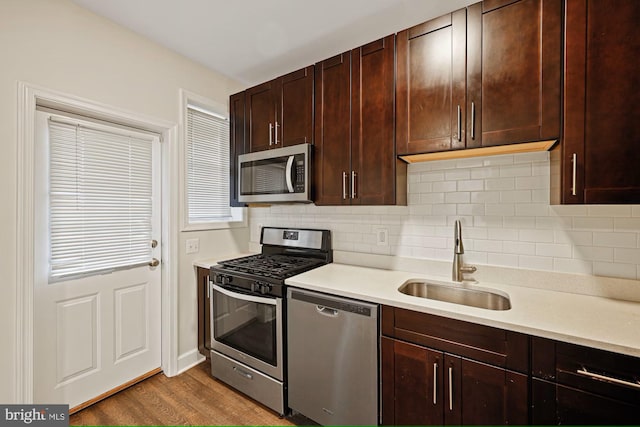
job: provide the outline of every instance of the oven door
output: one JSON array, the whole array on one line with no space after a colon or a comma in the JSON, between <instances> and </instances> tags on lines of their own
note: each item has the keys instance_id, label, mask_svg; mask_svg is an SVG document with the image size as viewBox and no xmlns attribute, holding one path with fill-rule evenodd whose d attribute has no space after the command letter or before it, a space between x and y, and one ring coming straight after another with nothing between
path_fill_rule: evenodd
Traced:
<instances>
[{"instance_id":1,"label":"oven door","mask_svg":"<svg viewBox=\"0 0 640 427\"><path fill-rule=\"evenodd\" d=\"M211 307L212 337L212 349L281 381L283 380L283 366L282 343L283 335L282 298L249 295L233 291L213 284L212 289Z\"/></svg>"}]
</instances>

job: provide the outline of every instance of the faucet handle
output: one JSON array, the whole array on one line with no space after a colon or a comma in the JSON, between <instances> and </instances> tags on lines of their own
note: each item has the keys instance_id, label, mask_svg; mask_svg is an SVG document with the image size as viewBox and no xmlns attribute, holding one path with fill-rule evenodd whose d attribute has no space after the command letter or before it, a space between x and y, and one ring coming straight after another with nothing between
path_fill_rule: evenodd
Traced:
<instances>
[{"instance_id":1,"label":"faucet handle","mask_svg":"<svg viewBox=\"0 0 640 427\"><path fill-rule=\"evenodd\" d=\"M463 273L473 273L477 271L477 267L476 267L472 265L462 265L464 266L460 267L460 271Z\"/></svg>"}]
</instances>

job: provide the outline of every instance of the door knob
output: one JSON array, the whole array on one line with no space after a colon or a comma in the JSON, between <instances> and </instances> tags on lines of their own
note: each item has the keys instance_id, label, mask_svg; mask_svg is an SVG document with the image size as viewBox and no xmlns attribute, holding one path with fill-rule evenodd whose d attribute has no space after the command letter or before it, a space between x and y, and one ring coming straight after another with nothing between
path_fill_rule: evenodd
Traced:
<instances>
[{"instance_id":1,"label":"door knob","mask_svg":"<svg viewBox=\"0 0 640 427\"><path fill-rule=\"evenodd\" d=\"M154 258L149 262L149 266L154 267L158 266L160 263L160 261L158 259Z\"/></svg>"},{"instance_id":2,"label":"door knob","mask_svg":"<svg viewBox=\"0 0 640 427\"><path fill-rule=\"evenodd\" d=\"M156 248L158 244L157 240L153 239L152 241L151 239L151 248Z\"/></svg>"}]
</instances>

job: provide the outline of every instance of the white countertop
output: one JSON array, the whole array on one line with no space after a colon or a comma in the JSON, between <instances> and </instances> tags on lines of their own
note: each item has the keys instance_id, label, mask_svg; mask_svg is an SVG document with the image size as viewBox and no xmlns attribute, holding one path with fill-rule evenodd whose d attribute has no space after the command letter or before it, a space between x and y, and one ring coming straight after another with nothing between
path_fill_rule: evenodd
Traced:
<instances>
[{"instance_id":1,"label":"white countertop","mask_svg":"<svg viewBox=\"0 0 640 427\"><path fill-rule=\"evenodd\" d=\"M426 279L439 282L451 283L448 277L430 276L416 273L347 265L334 262L288 279L285 283L292 286L418 311L505 329L640 357L640 303L602 297L486 282L469 286L494 289L509 294L512 309L504 311L496 311L437 301L401 294L397 289L408 279Z\"/></svg>"}]
</instances>

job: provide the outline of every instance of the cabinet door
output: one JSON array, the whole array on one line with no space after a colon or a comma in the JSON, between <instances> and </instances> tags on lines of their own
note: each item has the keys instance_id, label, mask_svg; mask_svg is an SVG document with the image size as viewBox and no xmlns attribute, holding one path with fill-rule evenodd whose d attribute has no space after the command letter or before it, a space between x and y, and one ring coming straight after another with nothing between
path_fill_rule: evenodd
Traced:
<instances>
[{"instance_id":1,"label":"cabinet door","mask_svg":"<svg viewBox=\"0 0 640 427\"><path fill-rule=\"evenodd\" d=\"M464 131L466 105L465 104L465 58L466 10L461 10L397 33L397 66L396 95L397 101L396 130L398 154L412 154L465 148Z\"/></svg>"},{"instance_id":2,"label":"cabinet door","mask_svg":"<svg viewBox=\"0 0 640 427\"><path fill-rule=\"evenodd\" d=\"M351 107L352 127L351 146L352 160L351 169L353 174L350 178L352 204L373 205L394 204L396 200L396 163L394 133L394 82L395 36L391 35L383 39L370 43L352 51L351 55L352 65L352 103Z\"/></svg>"},{"instance_id":3,"label":"cabinet door","mask_svg":"<svg viewBox=\"0 0 640 427\"><path fill-rule=\"evenodd\" d=\"M350 204L348 179L351 171L350 146L350 101L351 96L350 73L350 53L346 52L316 64L315 81L316 94L315 99L316 121L314 150L315 200L316 205L333 205Z\"/></svg>"},{"instance_id":4,"label":"cabinet door","mask_svg":"<svg viewBox=\"0 0 640 427\"><path fill-rule=\"evenodd\" d=\"M640 152L636 142L640 140L640 63L637 59L640 54L640 33L637 26L640 21L640 2L633 0L620 0L613 3L602 0L566 0L565 117L562 164L561 203L640 203Z\"/></svg>"},{"instance_id":5,"label":"cabinet door","mask_svg":"<svg viewBox=\"0 0 640 427\"><path fill-rule=\"evenodd\" d=\"M469 7L467 43L468 55L468 86L467 99L469 112L468 147L489 146L541 140L557 139L560 134L560 104L562 51L561 46L561 0L487 0Z\"/></svg>"},{"instance_id":6,"label":"cabinet door","mask_svg":"<svg viewBox=\"0 0 640 427\"><path fill-rule=\"evenodd\" d=\"M279 147L313 142L313 101L314 79L314 67L310 66L279 78L279 88L278 117L275 132L275 143Z\"/></svg>"},{"instance_id":7,"label":"cabinet door","mask_svg":"<svg viewBox=\"0 0 640 427\"><path fill-rule=\"evenodd\" d=\"M209 278L210 270L205 268L197 267L197 289L198 301L197 305L198 309L198 348L200 353L208 357L210 355L211 341L210 297Z\"/></svg>"},{"instance_id":8,"label":"cabinet door","mask_svg":"<svg viewBox=\"0 0 640 427\"><path fill-rule=\"evenodd\" d=\"M274 136L276 117L276 106L275 91L276 81L270 81L246 90L246 119L248 127L248 148L249 152L253 152L265 150L274 146Z\"/></svg>"},{"instance_id":9,"label":"cabinet door","mask_svg":"<svg viewBox=\"0 0 640 427\"><path fill-rule=\"evenodd\" d=\"M453 377L451 383L460 387L460 392L454 391L454 408L458 408L460 418L452 417L452 422L445 417L448 424L478 424L487 425L510 424L520 425L528 423L528 383L526 375L512 372L501 368L465 359L460 359L458 371L462 373L456 377L456 370L452 372ZM453 366L454 362L449 361L455 356L445 355L445 362ZM455 400L455 396L459 396L457 403Z\"/></svg>"},{"instance_id":10,"label":"cabinet door","mask_svg":"<svg viewBox=\"0 0 640 427\"><path fill-rule=\"evenodd\" d=\"M230 185L230 206L235 207L245 206L243 203L238 202L238 188L237 177L238 155L245 153L245 91L231 96L230 95L229 105L230 135L230 175L229 179Z\"/></svg>"},{"instance_id":11,"label":"cabinet door","mask_svg":"<svg viewBox=\"0 0 640 427\"><path fill-rule=\"evenodd\" d=\"M384 425L442 425L444 421L443 412L443 353L415 345L382 337L382 417Z\"/></svg>"},{"instance_id":12,"label":"cabinet door","mask_svg":"<svg viewBox=\"0 0 640 427\"><path fill-rule=\"evenodd\" d=\"M558 424L580 424L584 425L603 424L638 424L640 421L640 406L626 403L617 400L611 399L561 385L556 385L556 392Z\"/></svg>"}]
</instances>

